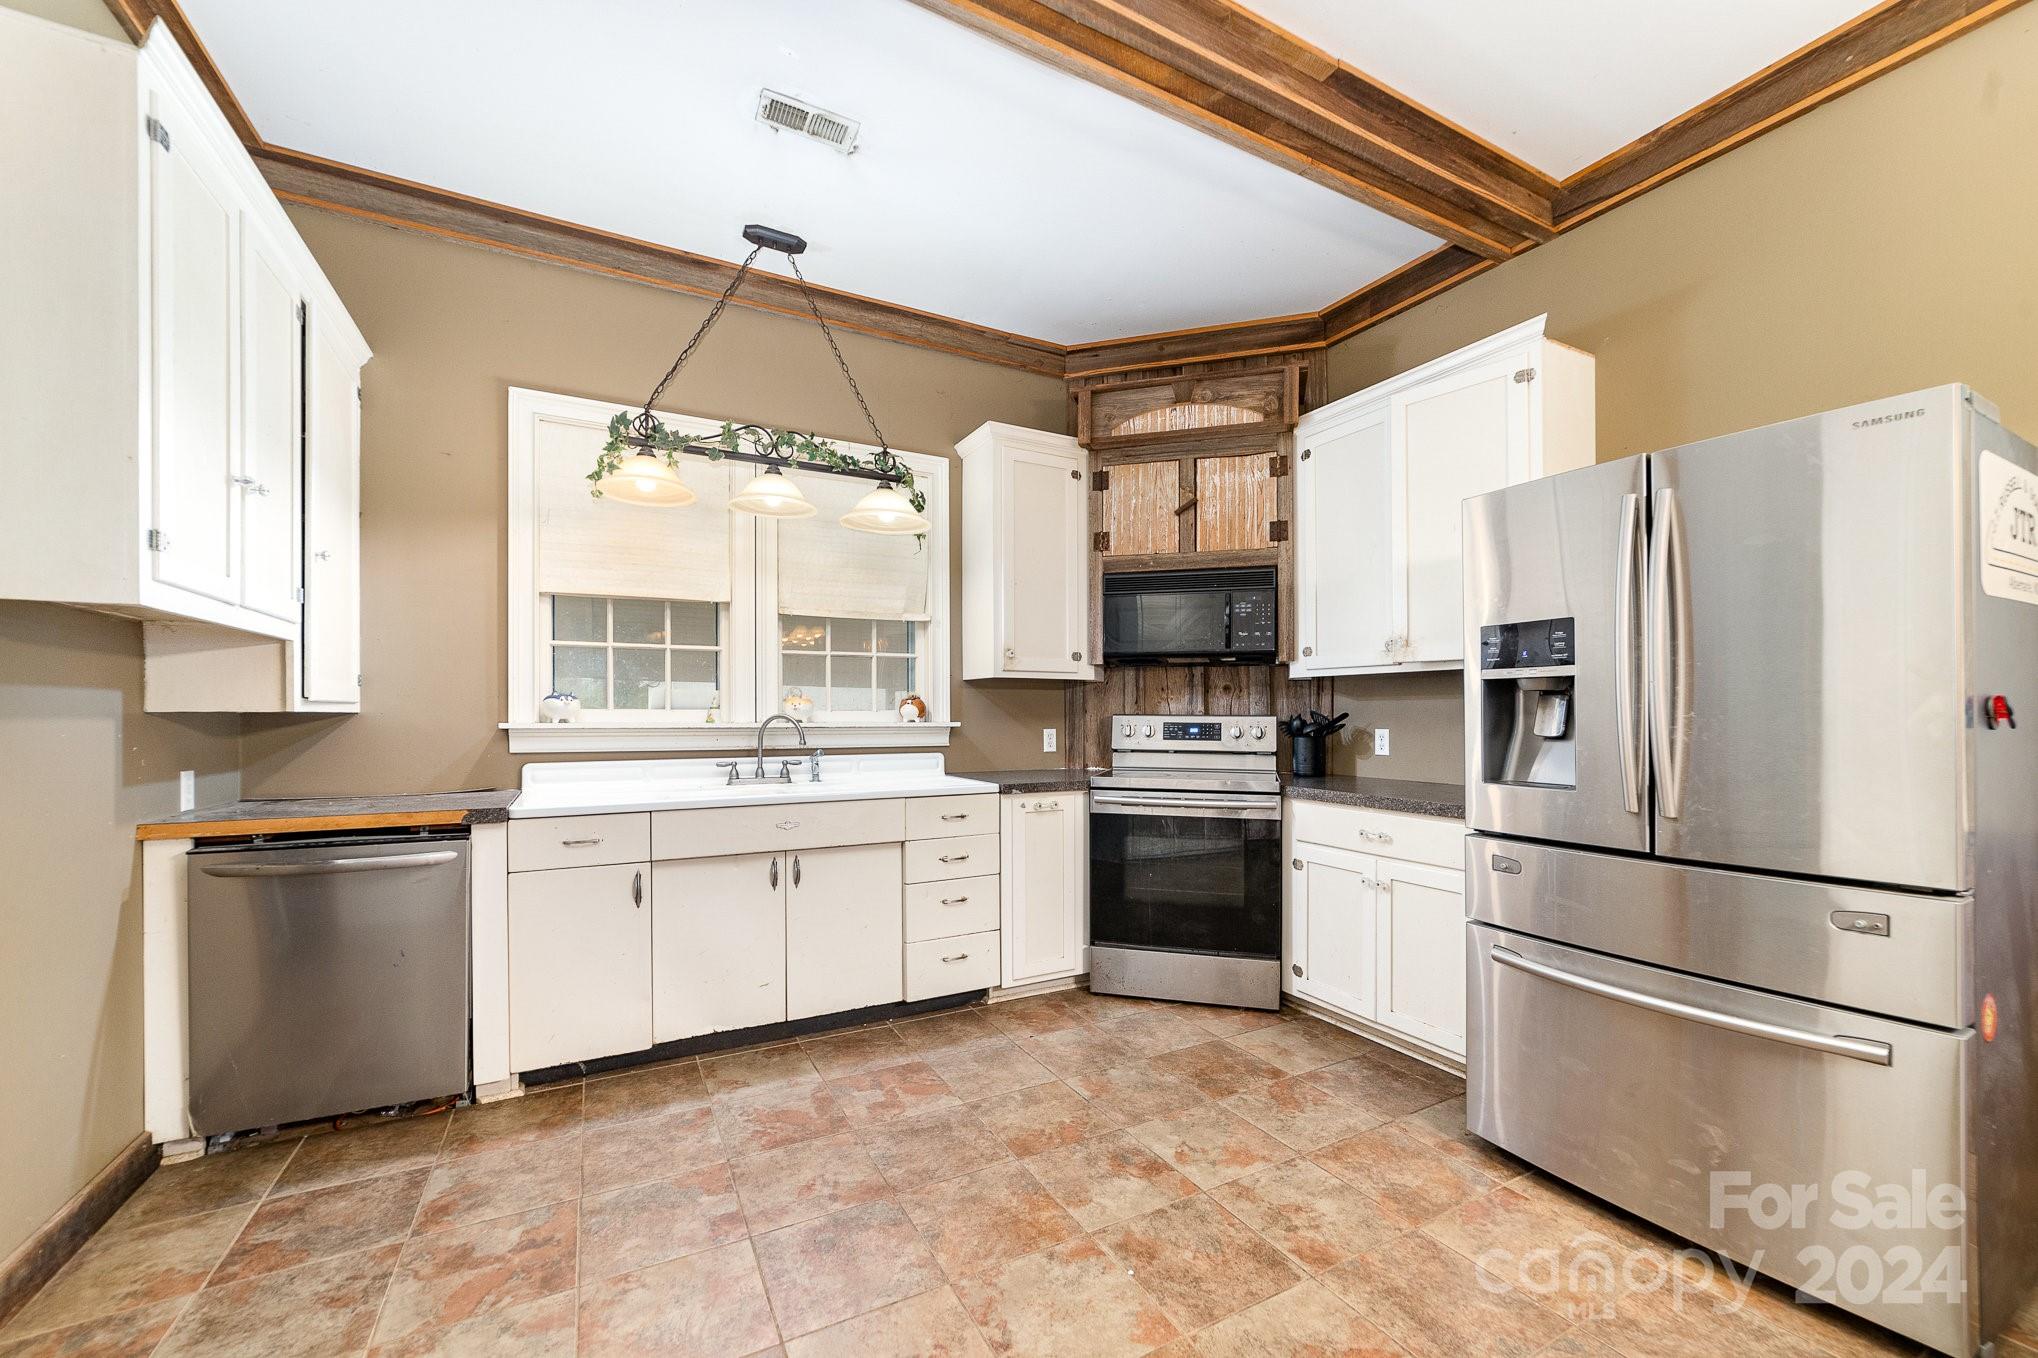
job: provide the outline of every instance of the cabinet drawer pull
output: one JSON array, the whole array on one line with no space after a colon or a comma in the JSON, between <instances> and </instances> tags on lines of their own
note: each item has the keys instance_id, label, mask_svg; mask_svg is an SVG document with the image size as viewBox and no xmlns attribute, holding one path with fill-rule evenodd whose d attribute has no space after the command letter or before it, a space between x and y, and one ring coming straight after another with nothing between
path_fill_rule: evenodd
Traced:
<instances>
[{"instance_id":1,"label":"cabinet drawer pull","mask_svg":"<svg viewBox=\"0 0 2038 1358\"><path fill-rule=\"evenodd\" d=\"M962 897L948 898L942 899L940 903L945 906L950 906L967 902L970 898L967 895Z\"/></svg>"},{"instance_id":2,"label":"cabinet drawer pull","mask_svg":"<svg viewBox=\"0 0 2038 1358\"><path fill-rule=\"evenodd\" d=\"M785 831L789 831L799 828L801 823L796 820L785 820L777 823L776 828Z\"/></svg>"},{"instance_id":3,"label":"cabinet drawer pull","mask_svg":"<svg viewBox=\"0 0 2038 1358\"><path fill-rule=\"evenodd\" d=\"M941 816L941 820L945 821L957 821L969 819L969 813L946 813Z\"/></svg>"},{"instance_id":4,"label":"cabinet drawer pull","mask_svg":"<svg viewBox=\"0 0 2038 1358\"><path fill-rule=\"evenodd\" d=\"M801 858L796 854L792 858L791 869L792 883L796 888L801 884L802 878Z\"/></svg>"},{"instance_id":5,"label":"cabinet drawer pull","mask_svg":"<svg viewBox=\"0 0 2038 1358\"><path fill-rule=\"evenodd\" d=\"M965 960L971 955L967 953L944 956L941 960L945 963L953 963Z\"/></svg>"},{"instance_id":6,"label":"cabinet drawer pull","mask_svg":"<svg viewBox=\"0 0 2038 1358\"><path fill-rule=\"evenodd\" d=\"M938 861L944 863L962 862L967 861L970 857L970 853L964 853L957 855L940 855Z\"/></svg>"},{"instance_id":7,"label":"cabinet drawer pull","mask_svg":"<svg viewBox=\"0 0 2038 1358\"><path fill-rule=\"evenodd\" d=\"M563 847L591 847L603 843L603 837L590 837L588 838L562 839L560 842Z\"/></svg>"},{"instance_id":8,"label":"cabinet drawer pull","mask_svg":"<svg viewBox=\"0 0 2038 1358\"><path fill-rule=\"evenodd\" d=\"M778 887L780 876L779 859L775 856L770 859L769 872L769 884L774 888Z\"/></svg>"},{"instance_id":9,"label":"cabinet drawer pull","mask_svg":"<svg viewBox=\"0 0 2038 1358\"><path fill-rule=\"evenodd\" d=\"M643 900L643 874L640 869L634 876L632 890L633 900L637 908L641 908Z\"/></svg>"}]
</instances>

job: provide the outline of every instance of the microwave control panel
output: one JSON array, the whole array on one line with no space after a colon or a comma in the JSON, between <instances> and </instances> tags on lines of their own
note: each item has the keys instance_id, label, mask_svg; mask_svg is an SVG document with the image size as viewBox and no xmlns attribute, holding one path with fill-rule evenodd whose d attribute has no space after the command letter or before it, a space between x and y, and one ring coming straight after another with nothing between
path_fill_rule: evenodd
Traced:
<instances>
[{"instance_id":1,"label":"microwave control panel","mask_svg":"<svg viewBox=\"0 0 2038 1358\"><path fill-rule=\"evenodd\" d=\"M1274 653L1279 645L1275 593L1270 590L1235 591L1229 595L1229 651L1235 653Z\"/></svg>"},{"instance_id":2,"label":"microwave control panel","mask_svg":"<svg viewBox=\"0 0 2038 1358\"><path fill-rule=\"evenodd\" d=\"M1480 664L1481 671L1555 668L1576 664L1574 641L1575 620L1571 616L1482 626Z\"/></svg>"}]
</instances>

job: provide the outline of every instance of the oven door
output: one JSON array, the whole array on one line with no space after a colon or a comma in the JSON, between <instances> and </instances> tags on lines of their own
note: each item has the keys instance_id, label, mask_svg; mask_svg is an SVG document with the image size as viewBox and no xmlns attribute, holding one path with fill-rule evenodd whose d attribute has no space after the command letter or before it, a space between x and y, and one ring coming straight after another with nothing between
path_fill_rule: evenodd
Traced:
<instances>
[{"instance_id":1,"label":"oven door","mask_svg":"<svg viewBox=\"0 0 2038 1358\"><path fill-rule=\"evenodd\" d=\"M1281 941L1281 804L1278 795L1200 795L1191 793L1096 790L1091 795L1091 943L1096 946L1279 960Z\"/></svg>"}]
</instances>

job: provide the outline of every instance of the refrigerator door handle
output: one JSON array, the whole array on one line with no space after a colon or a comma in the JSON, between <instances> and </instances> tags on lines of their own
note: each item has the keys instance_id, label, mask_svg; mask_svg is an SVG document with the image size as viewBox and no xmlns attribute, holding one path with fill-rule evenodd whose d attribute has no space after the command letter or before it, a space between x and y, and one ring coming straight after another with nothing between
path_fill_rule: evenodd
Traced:
<instances>
[{"instance_id":1,"label":"refrigerator door handle","mask_svg":"<svg viewBox=\"0 0 2038 1358\"><path fill-rule=\"evenodd\" d=\"M1689 740L1684 709L1689 694L1691 610L1688 565L1675 489L1657 490L1649 566L1650 644L1649 742L1653 751L1658 811L1666 820L1679 818Z\"/></svg>"},{"instance_id":2,"label":"refrigerator door handle","mask_svg":"<svg viewBox=\"0 0 2038 1358\"><path fill-rule=\"evenodd\" d=\"M1892 1061L1892 1048L1886 1043L1841 1035L1830 1035L1765 1022L1652 995L1580 975L1529 959L1497 943L1490 947L1490 957L1495 963L1548 981L1659 1014L1820 1052L1888 1067Z\"/></svg>"},{"instance_id":3,"label":"refrigerator door handle","mask_svg":"<svg viewBox=\"0 0 2038 1358\"><path fill-rule=\"evenodd\" d=\"M1624 810L1634 815L1641 812L1641 766L1646 757L1644 715L1636 681L1637 573L1642 561L1641 541L1641 496L1627 493L1622 499L1615 602L1615 706Z\"/></svg>"}]
</instances>

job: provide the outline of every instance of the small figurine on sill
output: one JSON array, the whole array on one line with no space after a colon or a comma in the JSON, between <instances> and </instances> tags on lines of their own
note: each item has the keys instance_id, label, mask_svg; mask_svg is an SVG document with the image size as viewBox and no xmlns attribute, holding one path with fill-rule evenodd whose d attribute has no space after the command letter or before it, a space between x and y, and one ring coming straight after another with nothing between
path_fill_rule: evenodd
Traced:
<instances>
[{"instance_id":1,"label":"small figurine on sill","mask_svg":"<svg viewBox=\"0 0 2038 1358\"><path fill-rule=\"evenodd\" d=\"M927 719L928 711L926 704L917 694L909 694L898 703L897 713L902 722L911 723L923 722Z\"/></svg>"}]
</instances>

